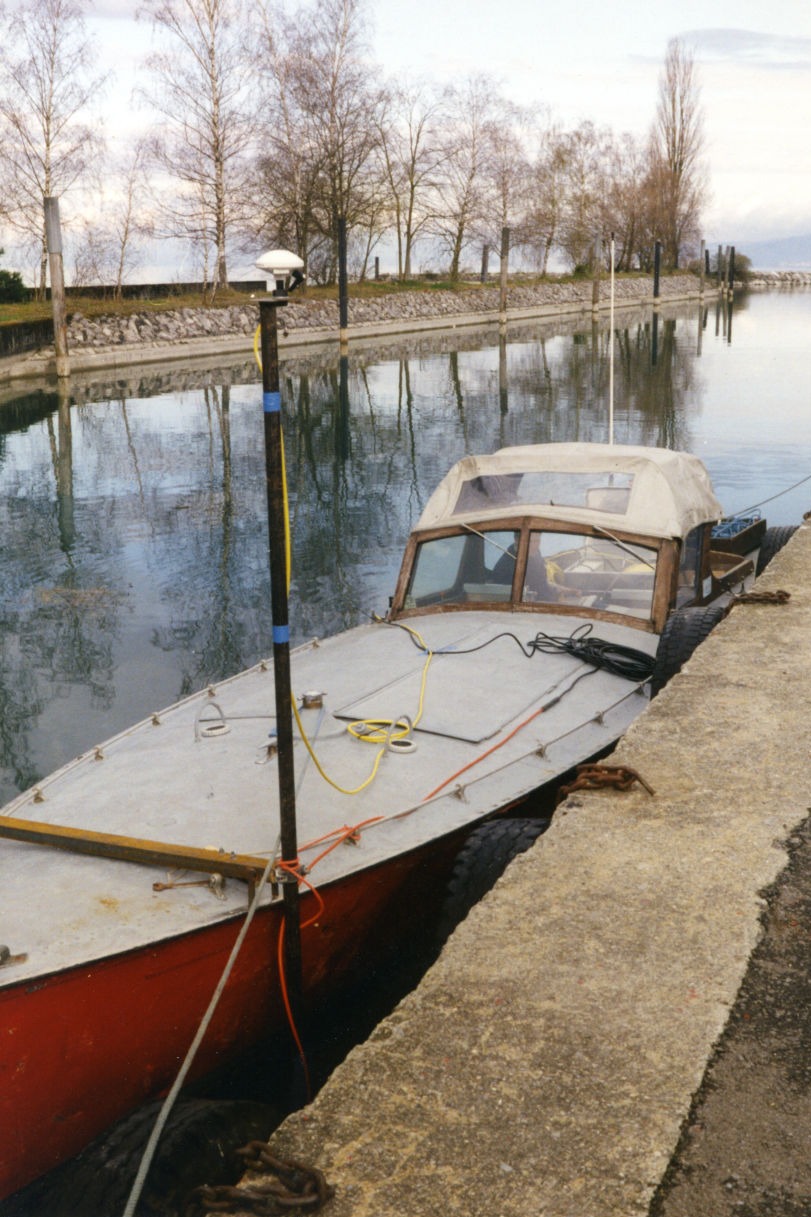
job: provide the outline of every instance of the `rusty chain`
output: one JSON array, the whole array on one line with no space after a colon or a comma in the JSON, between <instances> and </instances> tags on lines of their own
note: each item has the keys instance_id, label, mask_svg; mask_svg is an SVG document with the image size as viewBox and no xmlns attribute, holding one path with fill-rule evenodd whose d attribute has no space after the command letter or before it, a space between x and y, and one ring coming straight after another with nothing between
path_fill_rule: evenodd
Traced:
<instances>
[{"instance_id":1,"label":"rusty chain","mask_svg":"<svg viewBox=\"0 0 811 1217\"><path fill-rule=\"evenodd\" d=\"M281 1214L292 1214L295 1210L316 1211L334 1195L334 1188L328 1184L322 1172L295 1161L284 1161L273 1156L265 1142L253 1141L235 1152L245 1170L263 1175L267 1177L243 1187L223 1185L198 1187L191 1194L184 1210L184 1217L206 1217L210 1214L242 1212L254 1214L258 1217L277 1217Z\"/></svg>"},{"instance_id":2,"label":"rusty chain","mask_svg":"<svg viewBox=\"0 0 811 1217\"><path fill-rule=\"evenodd\" d=\"M623 791L629 790L636 781L651 795L655 794L654 790L637 771L626 766L616 766L596 764L577 765L575 779L567 785L559 788L558 795L559 802L575 791L585 789L610 788Z\"/></svg>"},{"instance_id":3,"label":"rusty chain","mask_svg":"<svg viewBox=\"0 0 811 1217\"><path fill-rule=\"evenodd\" d=\"M751 604L755 603L772 604L786 604L790 599L790 593L783 589L778 589L774 591L754 591L742 593L734 596L732 604Z\"/></svg>"}]
</instances>

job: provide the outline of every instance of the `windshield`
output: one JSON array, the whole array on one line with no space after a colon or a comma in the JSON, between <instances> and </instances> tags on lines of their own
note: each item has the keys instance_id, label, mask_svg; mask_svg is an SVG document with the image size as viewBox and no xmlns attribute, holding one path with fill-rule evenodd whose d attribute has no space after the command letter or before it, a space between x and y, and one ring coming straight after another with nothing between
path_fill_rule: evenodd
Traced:
<instances>
[{"instance_id":1,"label":"windshield","mask_svg":"<svg viewBox=\"0 0 811 1217\"><path fill-rule=\"evenodd\" d=\"M519 533L513 531L495 530L484 533L470 529L462 533L424 542L418 548L405 603L406 608L424 607L440 603L469 603L479 601L510 601Z\"/></svg>"},{"instance_id":2,"label":"windshield","mask_svg":"<svg viewBox=\"0 0 811 1217\"><path fill-rule=\"evenodd\" d=\"M645 619L651 617L657 557L657 549L625 541L620 538L549 530L529 531L522 583L514 589L522 534L516 530L480 530L467 528L458 533L425 541L418 546L403 607L408 610L429 607L433 605L512 604L517 602L533 606L565 605L587 609L603 609Z\"/></svg>"},{"instance_id":3,"label":"windshield","mask_svg":"<svg viewBox=\"0 0 811 1217\"><path fill-rule=\"evenodd\" d=\"M657 553L653 548L611 538L582 534L532 531L530 535L526 571L522 599L528 602L550 602L616 611L642 618L651 617Z\"/></svg>"}]
</instances>

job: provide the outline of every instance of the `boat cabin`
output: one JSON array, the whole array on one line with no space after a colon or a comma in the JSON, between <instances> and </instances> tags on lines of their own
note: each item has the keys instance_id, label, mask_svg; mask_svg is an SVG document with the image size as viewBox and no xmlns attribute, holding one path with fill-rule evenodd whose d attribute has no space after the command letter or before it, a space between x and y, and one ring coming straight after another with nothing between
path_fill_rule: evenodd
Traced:
<instances>
[{"instance_id":1,"label":"boat cabin","mask_svg":"<svg viewBox=\"0 0 811 1217\"><path fill-rule=\"evenodd\" d=\"M391 621L429 612L500 609L604 618L660 634L670 611L684 606L705 604L753 573L750 554L759 544L758 523L717 545L711 533L723 515L702 462L691 455L670 450L614 445L574 443L506 448L491 455L466 457L455 465L433 493L409 540L390 612Z\"/></svg>"}]
</instances>

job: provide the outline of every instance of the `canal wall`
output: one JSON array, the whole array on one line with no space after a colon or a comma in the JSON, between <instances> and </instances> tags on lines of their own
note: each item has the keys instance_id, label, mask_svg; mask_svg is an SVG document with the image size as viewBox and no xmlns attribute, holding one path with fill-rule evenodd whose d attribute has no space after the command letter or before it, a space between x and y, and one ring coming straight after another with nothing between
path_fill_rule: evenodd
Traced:
<instances>
[{"instance_id":1,"label":"canal wall","mask_svg":"<svg viewBox=\"0 0 811 1217\"><path fill-rule=\"evenodd\" d=\"M74 312L67 327L71 370L77 372L180 360L210 354L214 342L220 358L251 351L259 318L256 302L219 309L181 309L88 319ZM432 329L473 326L500 319L498 288L457 292L446 291L394 292L379 297L349 300L349 337L387 335ZM534 286L511 285L508 294L507 321L589 314L593 311L593 283L589 280L566 283L552 282ZM337 301L298 300L293 296L281 315L280 348L338 341L339 321ZM50 347L23 355L0 360L0 380L47 375L54 371L54 354ZM619 309L653 304L652 280L643 277L615 281L615 306ZM661 304L699 297L700 282L694 275L664 276L660 283ZM598 309L609 309L607 281L603 281Z\"/></svg>"},{"instance_id":2,"label":"canal wall","mask_svg":"<svg viewBox=\"0 0 811 1217\"><path fill-rule=\"evenodd\" d=\"M773 1193L787 1202L750 1212L807 1212L786 1204L808 1180L807 1146L811 1114L799 1096L803 1052L802 1011L783 1012L779 976L773 976L777 1011L764 1019L795 1016L796 1060L786 1063L790 1081L773 1093L768 1118L784 1137L779 1152L761 1134L766 1102L736 1112L738 1161L721 1166L714 1203L696 1198L688 1209L668 1208L664 1181L706 1070L727 1025L767 913L766 893L784 870L793 836L808 817L808 747L804 728L811 711L811 527L804 525L769 566L757 590L788 590L787 602L738 604L629 731L612 760L636 769L653 790L579 792L563 803L546 835L512 864L494 889L458 928L422 982L336 1071L312 1104L289 1117L270 1140L271 1153L318 1167L337 1191L327 1210L334 1217L622 1217L671 1214L732 1214L752 1160L766 1156L779 1177Z\"/></svg>"}]
</instances>

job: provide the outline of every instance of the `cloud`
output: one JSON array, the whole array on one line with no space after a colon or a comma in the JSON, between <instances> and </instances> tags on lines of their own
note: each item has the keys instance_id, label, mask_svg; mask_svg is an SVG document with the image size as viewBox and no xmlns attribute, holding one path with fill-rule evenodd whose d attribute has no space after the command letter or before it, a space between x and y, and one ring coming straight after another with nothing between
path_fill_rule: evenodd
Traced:
<instances>
[{"instance_id":1,"label":"cloud","mask_svg":"<svg viewBox=\"0 0 811 1217\"><path fill-rule=\"evenodd\" d=\"M681 41L694 50L700 60L736 64L741 66L780 70L793 69L811 70L811 38L799 36L786 36L733 28L713 28L687 31L681 35Z\"/></svg>"}]
</instances>

